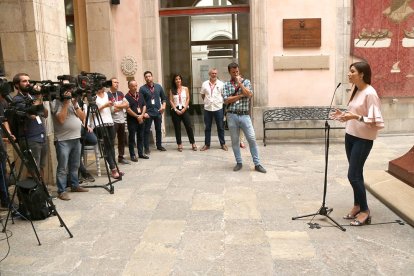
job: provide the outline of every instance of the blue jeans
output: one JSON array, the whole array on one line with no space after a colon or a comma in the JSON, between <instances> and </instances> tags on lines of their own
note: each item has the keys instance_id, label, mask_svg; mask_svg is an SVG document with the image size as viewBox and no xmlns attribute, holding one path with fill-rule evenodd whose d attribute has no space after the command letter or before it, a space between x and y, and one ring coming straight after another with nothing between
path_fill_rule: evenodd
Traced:
<instances>
[{"instance_id":1,"label":"blue jeans","mask_svg":"<svg viewBox=\"0 0 414 276\"><path fill-rule=\"evenodd\" d=\"M371 150L373 145L373 141L360 138L353 136L349 134L345 134L345 146L347 157L349 163L348 176L349 181L352 186L354 194L354 206L360 206L360 211L365 211L369 210L367 202L365 184L364 186L363 168L366 160Z\"/></svg>"},{"instance_id":2,"label":"blue jeans","mask_svg":"<svg viewBox=\"0 0 414 276\"><path fill-rule=\"evenodd\" d=\"M204 114L205 134L205 145L210 146L211 140L211 129L213 117L215 119L218 134L219 142L220 140L220 145L224 145L225 144L224 131L224 124L223 117L224 119L223 109L219 109L221 110L214 111L210 111L204 110Z\"/></svg>"},{"instance_id":3,"label":"blue jeans","mask_svg":"<svg viewBox=\"0 0 414 276\"><path fill-rule=\"evenodd\" d=\"M71 185L72 189L73 188L79 187L78 172L80 162L81 146L80 139L72 139L70 140L62 141L58 141L55 143L57 159L57 166L56 179L58 191L59 194L65 191L67 183L68 172L69 173Z\"/></svg>"},{"instance_id":4,"label":"blue jeans","mask_svg":"<svg viewBox=\"0 0 414 276\"><path fill-rule=\"evenodd\" d=\"M128 145L129 149L130 157L136 157L135 154L134 147L136 142L138 154L140 157L144 155L143 147L144 133L144 129L145 125L144 123L140 124L137 122L128 121L127 125L128 129Z\"/></svg>"},{"instance_id":5,"label":"blue jeans","mask_svg":"<svg viewBox=\"0 0 414 276\"><path fill-rule=\"evenodd\" d=\"M227 117L228 125L231 137L232 145L233 152L237 163L242 163L242 159L240 149L239 137L240 135L240 128L244 133L249 145L251 155L255 166L259 165L260 163L258 148L255 137L255 132L249 115L239 115L231 113L227 113Z\"/></svg>"}]
</instances>

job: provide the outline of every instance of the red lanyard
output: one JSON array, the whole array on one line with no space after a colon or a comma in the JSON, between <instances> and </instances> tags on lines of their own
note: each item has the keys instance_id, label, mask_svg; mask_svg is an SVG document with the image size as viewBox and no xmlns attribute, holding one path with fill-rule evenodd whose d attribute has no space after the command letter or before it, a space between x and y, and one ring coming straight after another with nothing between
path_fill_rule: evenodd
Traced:
<instances>
[{"instance_id":1,"label":"red lanyard","mask_svg":"<svg viewBox=\"0 0 414 276\"><path fill-rule=\"evenodd\" d=\"M139 98L139 93L135 93L136 96L135 96L129 91L130 96L137 102L138 102Z\"/></svg>"},{"instance_id":2,"label":"red lanyard","mask_svg":"<svg viewBox=\"0 0 414 276\"><path fill-rule=\"evenodd\" d=\"M179 100L179 105L181 103L182 104L181 94L182 90L182 87L179 91L177 88L177 92Z\"/></svg>"},{"instance_id":3,"label":"red lanyard","mask_svg":"<svg viewBox=\"0 0 414 276\"><path fill-rule=\"evenodd\" d=\"M213 86L210 81L209 83L211 92L211 96L213 96L213 92L215 88L216 84L216 82Z\"/></svg>"},{"instance_id":4,"label":"red lanyard","mask_svg":"<svg viewBox=\"0 0 414 276\"><path fill-rule=\"evenodd\" d=\"M154 94L155 90L155 86L152 86L152 87L148 85L147 85L151 93L152 99L154 99L155 95Z\"/></svg>"},{"instance_id":5,"label":"red lanyard","mask_svg":"<svg viewBox=\"0 0 414 276\"><path fill-rule=\"evenodd\" d=\"M236 86L234 81L231 81L231 83L233 86L235 90L235 93L237 93L240 88L240 86L238 85Z\"/></svg>"}]
</instances>

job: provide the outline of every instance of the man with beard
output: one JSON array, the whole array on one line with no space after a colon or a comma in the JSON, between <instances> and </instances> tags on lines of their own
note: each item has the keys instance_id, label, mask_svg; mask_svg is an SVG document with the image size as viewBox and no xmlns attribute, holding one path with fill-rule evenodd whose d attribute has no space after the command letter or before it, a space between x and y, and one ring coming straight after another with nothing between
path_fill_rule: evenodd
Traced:
<instances>
[{"instance_id":1,"label":"man with beard","mask_svg":"<svg viewBox=\"0 0 414 276\"><path fill-rule=\"evenodd\" d=\"M13 99L13 101L17 109L22 110L27 110L26 117L20 118L16 118L12 125L16 124L16 128L22 122L18 119L22 119L25 125L13 135L17 136L16 137L21 148L25 149L26 148L30 149L40 173L41 177L44 178L44 170L46 163L47 153L46 130L43 121L41 117L46 118L48 117L48 111L43 104L42 94L36 92L36 95L31 95L30 92L35 91L31 85L29 75L25 73L17 73L13 79L13 84L18 93ZM32 106L28 106L30 101Z\"/></svg>"},{"instance_id":2,"label":"man with beard","mask_svg":"<svg viewBox=\"0 0 414 276\"><path fill-rule=\"evenodd\" d=\"M150 129L153 121L154 121L156 134L156 146L159 151L167 151L162 145L162 131L161 133L162 116L166 107L166 96L162 86L158 84L153 82L153 77L152 72L146 71L144 74L146 84L140 87L139 92L143 97L146 104L148 117L145 121L144 141L145 155L150 153L149 145Z\"/></svg>"},{"instance_id":3,"label":"man with beard","mask_svg":"<svg viewBox=\"0 0 414 276\"><path fill-rule=\"evenodd\" d=\"M236 63L230 63L228 66L228 71L231 77L230 81L225 82L223 90L223 96L224 100L227 105L227 119L231 137L233 151L236 161L236 165L233 169L233 171L239 171L242 167L242 158L240 150L240 131L241 129L244 133L249 145L251 155L255 166L255 170L262 173L266 173L266 171L260 163L258 148L255 136L255 133L249 113L250 98L253 96L253 92L250 80L242 78L239 71L239 65Z\"/></svg>"}]
</instances>

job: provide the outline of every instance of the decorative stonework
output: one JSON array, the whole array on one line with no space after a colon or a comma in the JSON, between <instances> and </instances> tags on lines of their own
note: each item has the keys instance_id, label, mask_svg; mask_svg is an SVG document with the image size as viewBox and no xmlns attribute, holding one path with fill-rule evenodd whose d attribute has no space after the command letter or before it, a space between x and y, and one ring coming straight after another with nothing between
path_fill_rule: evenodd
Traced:
<instances>
[{"instance_id":1,"label":"decorative stonework","mask_svg":"<svg viewBox=\"0 0 414 276\"><path fill-rule=\"evenodd\" d=\"M134 76L137 71L137 63L136 59L132 56L125 56L122 60L121 65L121 69L124 75L128 77L129 76Z\"/></svg>"}]
</instances>

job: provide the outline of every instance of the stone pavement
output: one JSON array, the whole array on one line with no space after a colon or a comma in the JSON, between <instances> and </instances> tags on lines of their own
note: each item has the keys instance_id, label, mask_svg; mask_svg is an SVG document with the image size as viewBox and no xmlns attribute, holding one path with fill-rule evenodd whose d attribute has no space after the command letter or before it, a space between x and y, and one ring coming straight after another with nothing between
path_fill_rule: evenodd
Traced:
<instances>
[{"instance_id":1,"label":"stone pavement","mask_svg":"<svg viewBox=\"0 0 414 276\"><path fill-rule=\"evenodd\" d=\"M193 152L188 144L182 153L176 152L174 143L166 143L167 152L152 151L150 158L131 165L120 165L126 173L122 182L115 183L115 194L110 194L102 188L91 189L89 193L70 193L72 200L66 202L55 199L56 208L75 237L71 239L55 217L34 223L42 244L40 247L28 222L19 220L7 227L11 231L9 256L0 263L0 275L244 275L295 275L299 274L324 275L414 275L414 230L412 226L395 223L400 218L380 201L368 192L368 198L374 225L352 228L341 217L349 211L353 203L352 191L346 177L347 165L342 138L331 140L328 171L327 206L334 209L330 216L346 227L346 232L341 231L322 215L293 221L291 217L318 211L322 202L324 171L324 140L317 139L298 141L273 141L264 148L259 140L262 163L269 173L262 174L255 171L247 149L243 150L244 166L240 172L233 172L234 160L232 151L224 152L215 144L206 152ZM366 165L366 172L387 169L389 161L408 151L414 143L414 136L381 136L376 142ZM0 258L6 255L8 248L4 234L0 232ZM98 181L105 184L105 178L101 177ZM197 139L199 146L203 145L201 139Z\"/></svg>"}]
</instances>

